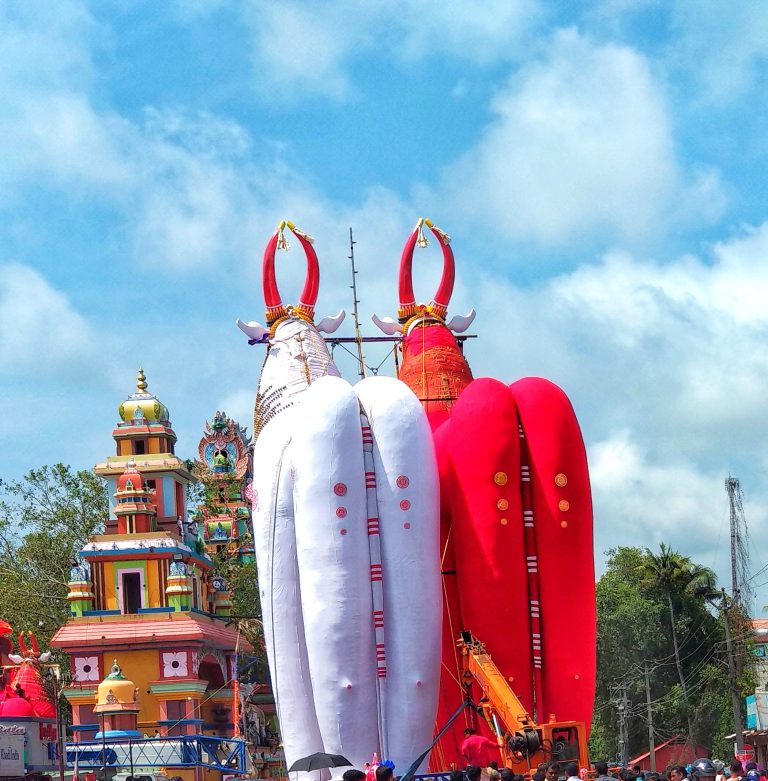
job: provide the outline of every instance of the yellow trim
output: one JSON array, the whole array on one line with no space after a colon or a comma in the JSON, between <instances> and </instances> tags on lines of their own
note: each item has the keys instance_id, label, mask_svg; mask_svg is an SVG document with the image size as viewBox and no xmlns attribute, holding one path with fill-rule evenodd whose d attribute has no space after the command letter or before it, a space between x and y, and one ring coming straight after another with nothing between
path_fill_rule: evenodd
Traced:
<instances>
[{"instance_id":1,"label":"yellow trim","mask_svg":"<svg viewBox=\"0 0 768 781\"><path fill-rule=\"evenodd\" d=\"M445 316L440 314L434 309L432 305L424 305L418 312L407 319L403 326L403 332L407 333L408 328L415 322L419 320L423 320L432 319L437 321L441 324L445 325ZM441 305L439 309L445 309Z\"/></svg>"}]
</instances>

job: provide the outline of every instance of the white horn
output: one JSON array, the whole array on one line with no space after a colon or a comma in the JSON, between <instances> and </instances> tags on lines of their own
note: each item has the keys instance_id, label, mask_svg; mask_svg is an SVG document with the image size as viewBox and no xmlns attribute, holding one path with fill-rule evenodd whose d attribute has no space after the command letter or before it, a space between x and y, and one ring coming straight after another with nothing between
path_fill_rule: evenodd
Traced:
<instances>
[{"instance_id":1,"label":"white horn","mask_svg":"<svg viewBox=\"0 0 768 781\"><path fill-rule=\"evenodd\" d=\"M264 341L265 337L269 333L269 329L254 321L250 321L246 323L237 318L236 322L237 326L252 340L256 342L260 342Z\"/></svg>"},{"instance_id":2,"label":"white horn","mask_svg":"<svg viewBox=\"0 0 768 781\"><path fill-rule=\"evenodd\" d=\"M20 664L24 659L24 657L20 655L16 654L8 654L8 658L16 664Z\"/></svg>"},{"instance_id":3,"label":"white horn","mask_svg":"<svg viewBox=\"0 0 768 781\"><path fill-rule=\"evenodd\" d=\"M472 309L464 316L455 315L447 324L448 329L456 333L464 333L476 317L476 311Z\"/></svg>"},{"instance_id":4,"label":"white horn","mask_svg":"<svg viewBox=\"0 0 768 781\"><path fill-rule=\"evenodd\" d=\"M342 308L335 316L325 316L316 326L317 332L334 333L345 318L345 312Z\"/></svg>"},{"instance_id":5,"label":"white horn","mask_svg":"<svg viewBox=\"0 0 768 781\"><path fill-rule=\"evenodd\" d=\"M372 314L372 322L384 333L387 335L394 335L396 332L403 333L404 329L402 325L398 323L390 317L386 317L381 320L376 314Z\"/></svg>"}]
</instances>

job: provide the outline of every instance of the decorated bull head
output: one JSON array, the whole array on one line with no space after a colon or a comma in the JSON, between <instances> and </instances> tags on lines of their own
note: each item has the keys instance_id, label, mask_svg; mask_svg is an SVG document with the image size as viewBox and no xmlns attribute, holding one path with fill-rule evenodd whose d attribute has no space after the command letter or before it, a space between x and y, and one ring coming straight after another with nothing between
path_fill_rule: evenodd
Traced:
<instances>
[{"instance_id":1,"label":"decorated bull head","mask_svg":"<svg viewBox=\"0 0 768 781\"><path fill-rule=\"evenodd\" d=\"M319 263L309 235L296 228L293 223L285 220L280 222L267 244L264 252L262 281L266 313L266 326L253 321L247 323L237 320L237 325L249 338L249 344L267 343L268 349L258 386L254 418L254 434L257 438L266 423L290 404L291 396L304 390L318 377L339 374L320 332L333 333L344 319L344 311L314 323L314 309L319 289ZM294 234L305 252L307 267L305 282L298 303L294 306L283 304L276 281L275 258L276 250L289 248L284 233L286 227Z\"/></svg>"},{"instance_id":2,"label":"decorated bull head","mask_svg":"<svg viewBox=\"0 0 768 781\"><path fill-rule=\"evenodd\" d=\"M42 665L49 661L51 655L51 651L40 652L36 638L31 631L27 631L26 636L30 643L31 648L26 645L24 632L19 633L18 638L19 654L8 654L9 659L19 666L11 671L11 678L10 682L18 696L23 696L29 703L36 716L46 718L55 717L55 707L45 690L42 677Z\"/></svg>"},{"instance_id":3,"label":"decorated bull head","mask_svg":"<svg viewBox=\"0 0 768 781\"><path fill-rule=\"evenodd\" d=\"M398 283L399 304L398 319L373 317L373 322L387 335L402 334L402 364L398 375L416 394L424 404L433 427L443 421L453 402L473 378L453 333L463 333L474 320L476 314L474 308L464 316L455 316L446 324L447 310L454 284L455 266L449 236L428 219L420 218L406 241L401 255ZM425 247L428 243L423 231L425 225L430 229L440 245L443 256L443 272L437 291L429 304L416 303L413 288L412 276L413 254L416 246Z\"/></svg>"},{"instance_id":4,"label":"decorated bull head","mask_svg":"<svg viewBox=\"0 0 768 781\"><path fill-rule=\"evenodd\" d=\"M32 631L27 631L27 636L30 642L31 649L27 647L24 638L25 633L21 631L18 636L19 654L8 654L9 657L14 663L19 664L25 661L30 662L37 662L44 663L48 661L51 655L51 651L40 652L36 638Z\"/></svg>"}]
</instances>

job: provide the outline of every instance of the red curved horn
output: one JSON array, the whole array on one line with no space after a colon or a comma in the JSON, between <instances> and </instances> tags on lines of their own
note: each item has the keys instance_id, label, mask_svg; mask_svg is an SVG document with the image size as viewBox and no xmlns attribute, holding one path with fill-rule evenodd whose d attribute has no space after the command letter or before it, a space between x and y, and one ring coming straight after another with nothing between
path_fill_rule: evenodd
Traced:
<instances>
[{"instance_id":1,"label":"red curved horn","mask_svg":"<svg viewBox=\"0 0 768 781\"><path fill-rule=\"evenodd\" d=\"M429 307L432 313L444 319L447 313L447 309L453 290L455 275L455 262L448 235L432 224L430 220L420 219L416 226L406 241L402 251L399 271L398 284L399 303L398 316L402 321L414 315L417 310L413 289L412 276L413 252L423 223L431 230L441 247L443 258L443 271L439 285Z\"/></svg>"},{"instance_id":2,"label":"red curved horn","mask_svg":"<svg viewBox=\"0 0 768 781\"><path fill-rule=\"evenodd\" d=\"M23 631L19 633L18 638L19 651L22 656L28 656L29 652L24 641L24 633Z\"/></svg>"},{"instance_id":3,"label":"red curved horn","mask_svg":"<svg viewBox=\"0 0 768 781\"><path fill-rule=\"evenodd\" d=\"M444 318L447 313L447 309L453 290L455 278L455 265L454 256L450 244L450 239L445 233L428 222L427 224L441 246L443 257L443 273L436 293L431 302L431 307L435 313Z\"/></svg>"},{"instance_id":4,"label":"red curved horn","mask_svg":"<svg viewBox=\"0 0 768 781\"><path fill-rule=\"evenodd\" d=\"M413 254L422 222L421 219L408 237L402 250L399 269L398 282L398 297L399 301L398 318L402 320L412 316L415 312L415 299L412 280L412 272Z\"/></svg>"},{"instance_id":5,"label":"red curved horn","mask_svg":"<svg viewBox=\"0 0 768 781\"><path fill-rule=\"evenodd\" d=\"M281 233L286 226L296 237L304 249L307 263L307 271L304 285L297 308L304 312L307 316L312 317L319 289L319 263L309 236L296 228L293 224L287 221L282 221L268 242L264 252L262 279L265 303L267 309L266 313L268 324L285 315L286 311L277 286L275 268L275 254Z\"/></svg>"},{"instance_id":6,"label":"red curved horn","mask_svg":"<svg viewBox=\"0 0 768 781\"><path fill-rule=\"evenodd\" d=\"M275 252L282 225L276 229L274 233L270 238L264 250L262 272L262 280L264 299L267 310L267 319L270 320L270 311L281 308L282 304L276 281L275 272Z\"/></svg>"},{"instance_id":7,"label":"red curved horn","mask_svg":"<svg viewBox=\"0 0 768 781\"><path fill-rule=\"evenodd\" d=\"M30 629L27 633L31 644L33 654L37 657L40 655L38 644L35 635Z\"/></svg>"},{"instance_id":8,"label":"red curved horn","mask_svg":"<svg viewBox=\"0 0 768 781\"><path fill-rule=\"evenodd\" d=\"M305 281L299 300L299 305L311 316L317 299L319 287L319 262L315 251L308 237L302 232L297 229L292 228L292 231L301 244L305 252L307 264L307 269Z\"/></svg>"}]
</instances>

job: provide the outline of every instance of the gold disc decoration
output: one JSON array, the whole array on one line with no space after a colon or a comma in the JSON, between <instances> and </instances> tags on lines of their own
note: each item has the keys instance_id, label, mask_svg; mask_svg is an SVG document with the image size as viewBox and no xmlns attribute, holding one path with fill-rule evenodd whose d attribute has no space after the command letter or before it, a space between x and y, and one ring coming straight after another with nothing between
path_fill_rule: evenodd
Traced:
<instances>
[{"instance_id":1,"label":"gold disc decoration","mask_svg":"<svg viewBox=\"0 0 768 781\"><path fill-rule=\"evenodd\" d=\"M567 500L563 499L558 502L558 509L564 512L569 510L570 506L570 504Z\"/></svg>"},{"instance_id":2,"label":"gold disc decoration","mask_svg":"<svg viewBox=\"0 0 768 781\"><path fill-rule=\"evenodd\" d=\"M502 498L497 501L497 508L500 510L504 511L508 509L509 504L508 500Z\"/></svg>"},{"instance_id":3,"label":"gold disc decoration","mask_svg":"<svg viewBox=\"0 0 768 781\"><path fill-rule=\"evenodd\" d=\"M508 478L506 473L502 471L498 471L494 476L494 482L498 485L506 485Z\"/></svg>"},{"instance_id":4,"label":"gold disc decoration","mask_svg":"<svg viewBox=\"0 0 768 781\"><path fill-rule=\"evenodd\" d=\"M555 483L558 487L562 487L566 486L568 481L567 476L563 473L558 473L554 479Z\"/></svg>"},{"instance_id":5,"label":"gold disc decoration","mask_svg":"<svg viewBox=\"0 0 768 781\"><path fill-rule=\"evenodd\" d=\"M507 518L501 518L500 521L501 525L507 525L508 523L508 522Z\"/></svg>"}]
</instances>

